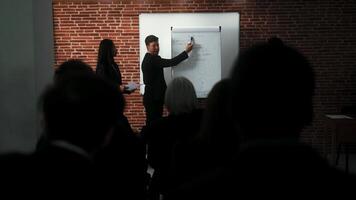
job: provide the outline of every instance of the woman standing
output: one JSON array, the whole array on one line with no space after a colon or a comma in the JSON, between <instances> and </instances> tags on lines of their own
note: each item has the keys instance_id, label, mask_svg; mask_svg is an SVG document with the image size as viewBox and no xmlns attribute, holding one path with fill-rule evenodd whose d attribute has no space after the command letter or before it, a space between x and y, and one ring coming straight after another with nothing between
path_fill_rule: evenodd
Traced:
<instances>
[{"instance_id":1,"label":"woman standing","mask_svg":"<svg viewBox=\"0 0 356 200\"><path fill-rule=\"evenodd\" d=\"M117 54L117 49L114 44L112 40L108 39L103 39L100 43L98 55L97 67L96 68L96 73L114 84L118 86L121 92L130 94L133 91L126 90L124 86L122 86L122 78L119 66L115 61L114 58Z\"/></svg>"},{"instance_id":2,"label":"woman standing","mask_svg":"<svg viewBox=\"0 0 356 200\"><path fill-rule=\"evenodd\" d=\"M141 138L133 131L129 122L124 113L120 113L120 117L112 131L111 139L104 148L97 152L94 162L98 170L101 177L107 177L108 182L116 182L114 186L108 186L108 193L119 199L129 196L133 199L144 199L145 195L146 162L145 157L146 153L144 144ZM105 39L100 42L96 72L100 76L116 85L122 93L131 93L135 89L125 88L122 84L122 78L119 66L115 61L114 58L117 54L117 50L112 40ZM117 186L122 189L117 193Z\"/></svg>"}]
</instances>

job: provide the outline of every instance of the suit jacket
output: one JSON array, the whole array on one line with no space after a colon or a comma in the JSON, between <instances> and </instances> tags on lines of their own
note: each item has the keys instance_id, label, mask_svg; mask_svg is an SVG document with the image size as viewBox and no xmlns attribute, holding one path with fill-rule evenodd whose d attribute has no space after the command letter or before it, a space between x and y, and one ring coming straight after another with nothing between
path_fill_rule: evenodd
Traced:
<instances>
[{"instance_id":1,"label":"suit jacket","mask_svg":"<svg viewBox=\"0 0 356 200\"><path fill-rule=\"evenodd\" d=\"M110 65L98 64L96 70L96 74L97 74L107 80L111 82L116 85L122 85L122 76L119 67L116 63L114 63Z\"/></svg>"},{"instance_id":2,"label":"suit jacket","mask_svg":"<svg viewBox=\"0 0 356 200\"><path fill-rule=\"evenodd\" d=\"M93 164L90 157L84 153L78 152L69 148L64 147L50 143L49 143L33 154L33 162L39 170L38 172L43 175L47 175L58 178L62 179L63 178L81 181L82 177L86 177L92 172L93 168Z\"/></svg>"},{"instance_id":3,"label":"suit jacket","mask_svg":"<svg viewBox=\"0 0 356 200\"><path fill-rule=\"evenodd\" d=\"M191 142L196 137L198 132L200 128L201 120L203 111L199 109L190 113L178 115L170 115L153 122L148 126L146 128L143 133L148 144L148 160L150 164L154 169L158 183L160 190L165 190L166 187L170 187L171 185L173 175L171 173L173 168L174 158L176 153L175 150L176 145L183 145Z\"/></svg>"},{"instance_id":4,"label":"suit jacket","mask_svg":"<svg viewBox=\"0 0 356 200\"><path fill-rule=\"evenodd\" d=\"M147 101L163 101L166 88L166 81L165 83L163 68L168 67L174 66L178 64L184 60L188 58L188 54L184 50L182 53L175 57L171 59L164 59L157 55L153 55L147 52L142 63L143 80L145 85L145 89L144 100Z\"/></svg>"},{"instance_id":5,"label":"suit jacket","mask_svg":"<svg viewBox=\"0 0 356 200\"><path fill-rule=\"evenodd\" d=\"M98 187L100 186L97 176L95 172L93 163L89 156L85 152L84 150L72 145L74 149L63 146L54 144L50 142L43 146L31 155L31 161L25 165L31 171L28 180L33 180L29 188L36 187L53 194L61 194L66 195L70 194L81 195L91 195L104 190Z\"/></svg>"}]
</instances>

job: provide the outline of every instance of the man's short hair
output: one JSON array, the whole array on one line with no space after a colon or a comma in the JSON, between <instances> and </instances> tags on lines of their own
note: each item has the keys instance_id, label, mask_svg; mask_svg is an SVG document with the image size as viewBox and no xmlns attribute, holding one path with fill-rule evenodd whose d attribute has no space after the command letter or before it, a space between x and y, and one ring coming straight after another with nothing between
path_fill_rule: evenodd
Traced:
<instances>
[{"instance_id":1,"label":"man's short hair","mask_svg":"<svg viewBox=\"0 0 356 200\"><path fill-rule=\"evenodd\" d=\"M62 63L55 71L55 73L54 77L55 81L59 81L68 78L66 77L74 76L80 74L93 74L94 72L92 68L86 63L81 60L76 59L72 59Z\"/></svg>"},{"instance_id":2,"label":"man's short hair","mask_svg":"<svg viewBox=\"0 0 356 200\"><path fill-rule=\"evenodd\" d=\"M46 90L41 99L40 104L44 117L45 127L45 132L49 140L63 140L88 150L97 148L105 139L109 131L117 121L123 112L124 106L124 97L115 86L102 79L94 74L82 74L68 78L64 81L57 82Z\"/></svg>"},{"instance_id":3,"label":"man's short hair","mask_svg":"<svg viewBox=\"0 0 356 200\"><path fill-rule=\"evenodd\" d=\"M157 37L153 35L150 35L145 38L145 42L146 46L153 42L158 42L158 37Z\"/></svg>"}]
</instances>

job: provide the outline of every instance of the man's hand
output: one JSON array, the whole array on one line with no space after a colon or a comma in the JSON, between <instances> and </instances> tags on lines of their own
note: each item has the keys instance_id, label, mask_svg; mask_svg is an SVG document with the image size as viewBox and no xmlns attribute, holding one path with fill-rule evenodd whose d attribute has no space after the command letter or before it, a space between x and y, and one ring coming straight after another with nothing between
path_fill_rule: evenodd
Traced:
<instances>
[{"instance_id":1,"label":"man's hand","mask_svg":"<svg viewBox=\"0 0 356 200\"><path fill-rule=\"evenodd\" d=\"M192 51L193 47L193 43L188 43L186 46L186 50L185 48L186 53L190 53L188 52Z\"/></svg>"}]
</instances>

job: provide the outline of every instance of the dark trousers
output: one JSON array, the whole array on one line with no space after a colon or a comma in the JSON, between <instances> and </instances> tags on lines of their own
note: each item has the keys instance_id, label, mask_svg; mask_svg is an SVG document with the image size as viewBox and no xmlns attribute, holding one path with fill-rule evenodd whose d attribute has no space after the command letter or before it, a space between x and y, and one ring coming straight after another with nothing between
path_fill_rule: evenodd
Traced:
<instances>
[{"instance_id":1,"label":"dark trousers","mask_svg":"<svg viewBox=\"0 0 356 200\"><path fill-rule=\"evenodd\" d=\"M146 125L147 125L153 121L154 121L161 118L163 114L163 101L148 101L144 99L144 104L146 115Z\"/></svg>"}]
</instances>

